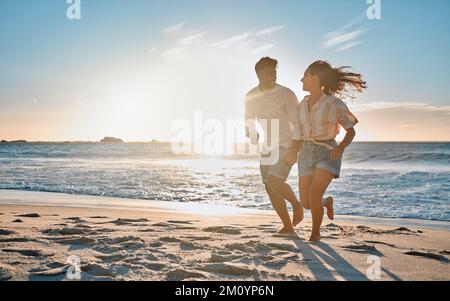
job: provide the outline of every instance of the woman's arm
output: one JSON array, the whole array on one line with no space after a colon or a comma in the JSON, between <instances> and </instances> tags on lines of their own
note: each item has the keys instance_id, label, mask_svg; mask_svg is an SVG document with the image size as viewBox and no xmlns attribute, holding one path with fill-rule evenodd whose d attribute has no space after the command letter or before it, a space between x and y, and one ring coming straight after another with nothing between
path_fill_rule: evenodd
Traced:
<instances>
[{"instance_id":1,"label":"woman's arm","mask_svg":"<svg viewBox=\"0 0 450 301\"><path fill-rule=\"evenodd\" d=\"M356 135L356 132L354 128L353 127L348 129L346 135L344 139L338 147L332 151L330 151L330 155L332 160L336 160L342 157L343 154L345 150L353 141Z\"/></svg>"}]
</instances>

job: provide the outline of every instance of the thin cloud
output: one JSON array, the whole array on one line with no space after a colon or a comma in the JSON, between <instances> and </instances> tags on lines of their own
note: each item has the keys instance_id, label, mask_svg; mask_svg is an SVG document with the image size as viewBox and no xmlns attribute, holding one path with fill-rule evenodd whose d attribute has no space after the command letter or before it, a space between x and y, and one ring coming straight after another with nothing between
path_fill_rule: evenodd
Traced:
<instances>
[{"instance_id":1,"label":"thin cloud","mask_svg":"<svg viewBox=\"0 0 450 301\"><path fill-rule=\"evenodd\" d=\"M251 33L252 32L245 32L247 33L242 33L226 39L216 43L217 46L224 47L230 47L240 42L242 42L246 40L250 37Z\"/></svg>"},{"instance_id":2,"label":"thin cloud","mask_svg":"<svg viewBox=\"0 0 450 301\"><path fill-rule=\"evenodd\" d=\"M261 38L261 37L274 34L284 29L287 26L281 25L277 25L279 26L274 26L263 29L256 32L248 31L231 37L218 42L215 46L226 47L233 47L236 45L244 46L244 47L248 46L253 43L255 39Z\"/></svg>"},{"instance_id":3,"label":"thin cloud","mask_svg":"<svg viewBox=\"0 0 450 301\"><path fill-rule=\"evenodd\" d=\"M346 50L348 50L354 47L363 43L363 41L357 41L347 44L345 44L339 48L337 50L336 48L336 52L342 52Z\"/></svg>"},{"instance_id":4,"label":"thin cloud","mask_svg":"<svg viewBox=\"0 0 450 301\"><path fill-rule=\"evenodd\" d=\"M274 48L275 45L273 44L268 44L264 45L254 49L253 50L254 53L261 53L269 51Z\"/></svg>"},{"instance_id":5,"label":"thin cloud","mask_svg":"<svg viewBox=\"0 0 450 301\"><path fill-rule=\"evenodd\" d=\"M194 48L201 44L202 47L239 48L252 53L256 53L267 52L275 47L275 43L268 43L266 36L271 35L285 28L285 26L274 26L265 28L256 32L249 31L240 33L225 39L221 40L218 42L211 42L204 38L207 34L207 32L199 32L180 37L176 40L172 41L172 45L161 51L161 55L163 58L171 60L184 58L197 48ZM170 32L179 31L184 27L184 23L183 23L169 27L165 30ZM266 41L262 41L263 35ZM155 50L149 51L154 53Z\"/></svg>"},{"instance_id":6,"label":"thin cloud","mask_svg":"<svg viewBox=\"0 0 450 301\"><path fill-rule=\"evenodd\" d=\"M163 32L168 33L172 33L180 31L185 25L185 23L181 23L177 24L167 27L163 29Z\"/></svg>"},{"instance_id":7,"label":"thin cloud","mask_svg":"<svg viewBox=\"0 0 450 301\"><path fill-rule=\"evenodd\" d=\"M190 35L180 39L178 44L185 45L191 44L197 40L198 40L206 35L206 32L201 32L196 34Z\"/></svg>"},{"instance_id":8,"label":"thin cloud","mask_svg":"<svg viewBox=\"0 0 450 301\"><path fill-rule=\"evenodd\" d=\"M324 35L322 45L323 48L328 49L334 49L334 51L339 52L345 51L363 43L364 42L360 39L368 32L369 28L360 24L365 18L359 17L353 20L341 28L335 31L330 32Z\"/></svg>"},{"instance_id":9,"label":"thin cloud","mask_svg":"<svg viewBox=\"0 0 450 301\"><path fill-rule=\"evenodd\" d=\"M149 49L148 52L149 53L151 54L156 52L157 50L158 52L158 47L153 47Z\"/></svg>"},{"instance_id":10,"label":"thin cloud","mask_svg":"<svg viewBox=\"0 0 450 301\"><path fill-rule=\"evenodd\" d=\"M186 57L189 47L181 46L177 46L168 49L162 53L162 57L163 57L170 60L181 59L185 57Z\"/></svg>"},{"instance_id":11,"label":"thin cloud","mask_svg":"<svg viewBox=\"0 0 450 301\"><path fill-rule=\"evenodd\" d=\"M278 26L268 27L268 28L261 30L255 33L255 36L260 37L258 36L270 35L282 30L287 26L281 25Z\"/></svg>"}]
</instances>

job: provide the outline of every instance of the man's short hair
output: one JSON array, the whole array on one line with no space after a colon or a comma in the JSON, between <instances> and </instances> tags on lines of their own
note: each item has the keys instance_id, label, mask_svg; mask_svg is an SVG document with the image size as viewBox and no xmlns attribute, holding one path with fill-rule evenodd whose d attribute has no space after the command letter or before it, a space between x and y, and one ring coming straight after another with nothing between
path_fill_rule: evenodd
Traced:
<instances>
[{"instance_id":1,"label":"man's short hair","mask_svg":"<svg viewBox=\"0 0 450 301\"><path fill-rule=\"evenodd\" d=\"M264 57L258 61L255 66L255 71L257 72L260 70L267 68L271 68L276 69L278 64L278 61L269 57Z\"/></svg>"}]
</instances>

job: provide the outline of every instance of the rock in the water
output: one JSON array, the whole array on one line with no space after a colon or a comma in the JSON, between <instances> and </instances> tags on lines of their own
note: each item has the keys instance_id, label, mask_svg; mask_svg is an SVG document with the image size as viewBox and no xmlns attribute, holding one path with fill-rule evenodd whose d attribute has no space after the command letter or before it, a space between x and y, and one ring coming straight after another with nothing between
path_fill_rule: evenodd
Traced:
<instances>
[{"instance_id":1,"label":"rock in the water","mask_svg":"<svg viewBox=\"0 0 450 301\"><path fill-rule=\"evenodd\" d=\"M111 137L105 137L99 142L104 143L123 143L123 140L119 138Z\"/></svg>"}]
</instances>

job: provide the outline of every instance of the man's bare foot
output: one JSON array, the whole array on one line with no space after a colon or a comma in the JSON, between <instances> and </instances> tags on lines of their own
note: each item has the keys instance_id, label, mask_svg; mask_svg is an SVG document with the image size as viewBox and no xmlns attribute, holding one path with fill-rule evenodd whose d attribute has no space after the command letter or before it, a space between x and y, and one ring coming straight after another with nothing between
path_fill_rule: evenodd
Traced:
<instances>
[{"instance_id":1,"label":"man's bare foot","mask_svg":"<svg viewBox=\"0 0 450 301\"><path fill-rule=\"evenodd\" d=\"M285 227L277 233L280 235L287 235L296 234L295 229L291 227L290 228L286 227Z\"/></svg>"},{"instance_id":2,"label":"man's bare foot","mask_svg":"<svg viewBox=\"0 0 450 301\"><path fill-rule=\"evenodd\" d=\"M310 242L320 242L322 238L320 234L318 235L311 235L311 237L309 239Z\"/></svg>"},{"instance_id":3,"label":"man's bare foot","mask_svg":"<svg viewBox=\"0 0 450 301\"><path fill-rule=\"evenodd\" d=\"M295 227L303 221L304 217L304 209L299 202L293 209L294 213L293 220L293 226Z\"/></svg>"},{"instance_id":4,"label":"man's bare foot","mask_svg":"<svg viewBox=\"0 0 450 301\"><path fill-rule=\"evenodd\" d=\"M334 201L333 197L329 197L326 199L325 206L327 210L327 215L330 220L334 220Z\"/></svg>"}]
</instances>

